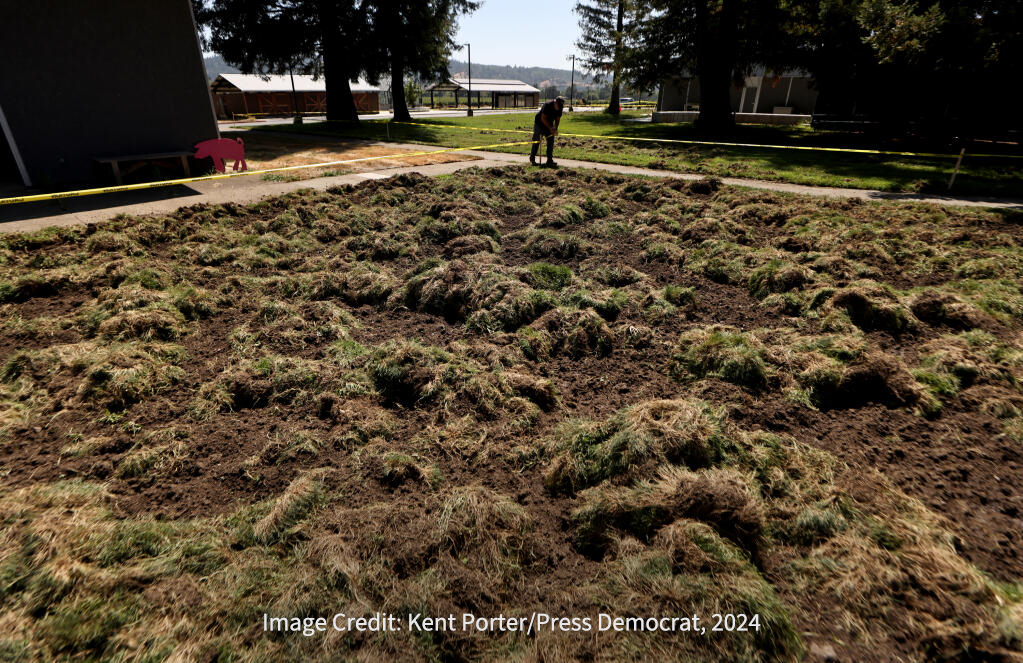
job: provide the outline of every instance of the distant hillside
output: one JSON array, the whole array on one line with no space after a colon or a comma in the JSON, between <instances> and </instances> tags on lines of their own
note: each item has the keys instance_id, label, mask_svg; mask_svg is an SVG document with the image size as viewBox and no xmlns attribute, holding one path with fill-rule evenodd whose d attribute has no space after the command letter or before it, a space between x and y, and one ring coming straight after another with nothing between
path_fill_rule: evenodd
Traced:
<instances>
[{"instance_id":1,"label":"distant hillside","mask_svg":"<svg viewBox=\"0 0 1023 663\"><path fill-rule=\"evenodd\" d=\"M223 73L238 73L239 70L227 64L220 55L215 54L204 57L205 66L208 79L212 82L219 75Z\"/></svg>"},{"instance_id":2,"label":"distant hillside","mask_svg":"<svg viewBox=\"0 0 1023 663\"><path fill-rule=\"evenodd\" d=\"M545 87L551 85L561 88L567 88L571 81L571 70L554 68L480 64L473 61L472 66L472 76L480 78L511 79L519 80L538 87ZM449 70L456 76L460 78L467 74L468 66L465 61L451 60L449 64ZM577 68L575 75L575 84L577 89L590 86L594 84L591 78L583 75Z\"/></svg>"},{"instance_id":3,"label":"distant hillside","mask_svg":"<svg viewBox=\"0 0 1023 663\"><path fill-rule=\"evenodd\" d=\"M553 86L567 92L571 79L571 69L480 64L474 62L472 66L472 75L477 78L516 79L541 88ZM219 54L212 54L204 57L206 72L210 82L223 73L239 73L238 69L227 64ZM580 90L597 86L591 78L576 70L575 75L576 90ZM449 64L449 70L457 77L464 77L468 70L467 63L463 61L453 60Z\"/></svg>"}]
</instances>

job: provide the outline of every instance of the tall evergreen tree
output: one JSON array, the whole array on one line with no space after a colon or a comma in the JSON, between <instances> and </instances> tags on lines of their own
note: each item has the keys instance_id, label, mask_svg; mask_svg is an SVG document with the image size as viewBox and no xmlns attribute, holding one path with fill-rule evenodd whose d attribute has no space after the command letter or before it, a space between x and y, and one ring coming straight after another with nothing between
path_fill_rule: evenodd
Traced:
<instances>
[{"instance_id":1,"label":"tall evergreen tree","mask_svg":"<svg viewBox=\"0 0 1023 663\"><path fill-rule=\"evenodd\" d=\"M197 22L204 30L204 45L222 56L225 61L246 73L281 74L293 70L297 73L321 75L325 78L328 121L359 121L350 82L358 79L368 58L375 54L367 41L367 13L365 0L192 0Z\"/></svg>"},{"instance_id":2,"label":"tall evergreen tree","mask_svg":"<svg viewBox=\"0 0 1023 663\"><path fill-rule=\"evenodd\" d=\"M386 59L380 58L366 69L371 79L386 73L390 74L394 120L411 121L405 97L405 78L408 73L424 80L435 80L448 76L448 63L451 50L457 46L454 41L458 17L477 9L481 3L476 0L366 0L371 6L372 39L379 51L386 52Z\"/></svg>"},{"instance_id":3,"label":"tall evergreen tree","mask_svg":"<svg viewBox=\"0 0 1023 663\"><path fill-rule=\"evenodd\" d=\"M936 133L965 135L1018 123L1018 116L1005 100L1004 88L1023 57L1023 3L1006 0L876 0L786 0L785 8L790 17L787 34L796 51L794 61L813 74L820 95L817 108L826 112L866 114L889 122L895 128L921 127Z\"/></svg>"},{"instance_id":4,"label":"tall evergreen tree","mask_svg":"<svg viewBox=\"0 0 1023 663\"><path fill-rule=\"evenodd\" d=\"M620 96L623 74L632 36L637 22L632 0L587 0L576 3L575 11L578 15L581 35L576 45L583 53L582 64L601 79L611 76L611 94L606 112L616 115L620 113Z\"/></svg>"},{"instance_id":5,"label":"tall evergreen tree","mask_svg":"<svg viewBox=\"0 0 1023 663\"><path fill-rule=\"evenodd\" d=\"M627 60L631 77L643 88L690 71L698 77L700 88L700 110L696 126L711 131L728 130L734 126L729 86L741 83L748 74L759 66L776 66L783 57L784 38L780 29L783 19L779 0L646 0L642 18L636 30L637 44Z\"/></svg>"}]
</instances>

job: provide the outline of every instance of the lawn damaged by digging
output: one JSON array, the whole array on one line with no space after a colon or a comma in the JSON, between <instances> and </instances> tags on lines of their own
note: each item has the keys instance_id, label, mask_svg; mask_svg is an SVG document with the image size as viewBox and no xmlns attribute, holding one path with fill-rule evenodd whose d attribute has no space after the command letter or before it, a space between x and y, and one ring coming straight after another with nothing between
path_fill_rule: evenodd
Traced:
<instances>
[{"instance_id":1,"label":"lawn damaged by digging","mask_svg":"<svg viewBox=\"0 0 1023 663\"><path fill-rule=\"evenodd\" d=\"M818 199L693 182L508 167L433 179L411 174L318 192L300 191L250 205L192 205L167 216L119 217L103 224L5 236L0 243L0 597L0 658L7 660L788 661L1023 660L1023 389L1023 253L1019 214L921 205ZM364 632L329 627L335 614L347 625L386 614L436 627ZM699 615L707 632L648 631L640 618L669 617L691 626ZM263 627L272 618L326 619L315 635ZM535 612L568 620L524 633L493 624L527 624ZM459 628L466 613L487 627Z\"/></svg>"}]
</instances>

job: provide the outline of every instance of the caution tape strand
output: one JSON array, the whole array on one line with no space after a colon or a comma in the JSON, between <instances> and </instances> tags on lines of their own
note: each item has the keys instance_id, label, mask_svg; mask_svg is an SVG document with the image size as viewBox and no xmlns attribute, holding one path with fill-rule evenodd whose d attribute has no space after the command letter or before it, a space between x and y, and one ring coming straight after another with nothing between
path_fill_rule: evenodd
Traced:
<instances>
[{"instance_id":1,"label":"caution tape strand","mask_svg":"<svg viewBox=\"0 0 1023 663\"><path fill-rule=\"evenodd\" d=\"M0 206L20 203L35 202L109 193L116 193L231 178L327 167L376 160L397 159L464 151L491 149L499 147L530 145L540 141L518 141L476 146L407 152L389 155L373 156L309 164L192 177L160 181L50 193L4 198L0 198Z\"/></svg>"},{"instance_id":2,"label":"caution tape strand","mask_svg":"<svg viewBox=\"0 0 1023 663\"><path fill-rule=\"evenodd\" d=\"M406 158L455 152L491 149L535 144L542 141L529 140L463 147L459 147L339 160L317 163L193 177L134 184L4 198L0 198L0 206L22 203L43 201L109 193L115 193L186 184L198 182L326 167L368 161ZM925 153L826 147L722 142L678 139L568 133L558 133L559 136L567 137L661 143L766 149L780 149L938 158L958 158L958 154ZM447 124L387 121L392 124L423 127L455 129L488 133L532 133L528 130L493 128L481 128ZM1023 158L1022 155L972 154L972 158Z\"/></svg>"},{"instance_id":3,"label":"caution tape strand","mask_svg":"<svg viewBox=\"0 0 1023 663\"><path fill-rule=\"evenodd\" d=\"M815 151L922 157L933 158L958 158L959 154L909 152L814 146L736 143L679 139L639 137L612 135L596 135L558 132L558 136L583 138L630 141L714 146ZM392 122L392 124L438 128L446 128L473 131L488 132L531 133L531 130L491 128L480 128L457 125L436 123ZM970 154L970 158L1023 158L1023 155L987 154Z\"/></svg>"}]
</instances>

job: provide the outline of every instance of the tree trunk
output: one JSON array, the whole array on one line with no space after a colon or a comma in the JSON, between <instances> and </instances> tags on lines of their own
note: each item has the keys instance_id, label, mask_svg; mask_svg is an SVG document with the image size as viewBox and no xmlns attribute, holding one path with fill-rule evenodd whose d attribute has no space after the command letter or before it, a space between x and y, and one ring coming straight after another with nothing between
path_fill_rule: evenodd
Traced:
<instances>
[{"instance_id":1,"label":"tree trunk","mask_svg":"<svg viewBox=\"0 0 1023 663\"><path fill-rule=\"evenodd\" d=\"M730 90L734 56L737 45L737 38L734 11L734 0L725 0L713 17L708 2L700 2L697 6L697 72L700 84L700 111L694 126L698 129L709 132L729 131L735 127L735 121L731 106Z\"/></svg>"},{"instance_id":2,"label":"tree trunk","mask_svg":"<svg viewBox=\"0 0 1023 663\"><path fill-rule=\"evenodd\" d=\"M412 119L409 112L404 94L404 56L400 49L394 48L391 52L391 86L393 117L393 121L399 121L410 122Z\"/></svg>"},{"instance_id":3,"label":"tree trunk","mask_svg":"<svg viewBox=\"0 0 1023 663\"><path fill-rule=\"evenodd\" d=\"M327 122L359 121L358 115L349 80L349 73L345 65L346 60L340 28L340 20L337 14L336 3L328 1L320 2L320 20L323 33L323 71L326 93Z\"/></svg>"},{"instance_id":4,"label":"tree trunk","mask_svg":"<svg viewBox=\"0 0 1023 663\"><path fill-rule=\"evenodd\" d=\"M619 0L617 7L617 29L615 37L615 46L613 66L613 77L609 105L605 112L615 115L620 114L620 87L623 40L624 8L625 0Z\"/></svg>"},{"instance_id":5,"label":"tree trunk","mask_svg":"<svg viewBox=\"0 0 1023 663\"><path fill-rule=\"evenodd\" d=\"M726 69L722 72L721 67L717 62L699 66L700 96L700 107L699 114L694 126L699 129L711 132L726 131L734 128L735 122L731 106L730 86L731 82L730 72Z\"/></svg>"}]
</instances>

